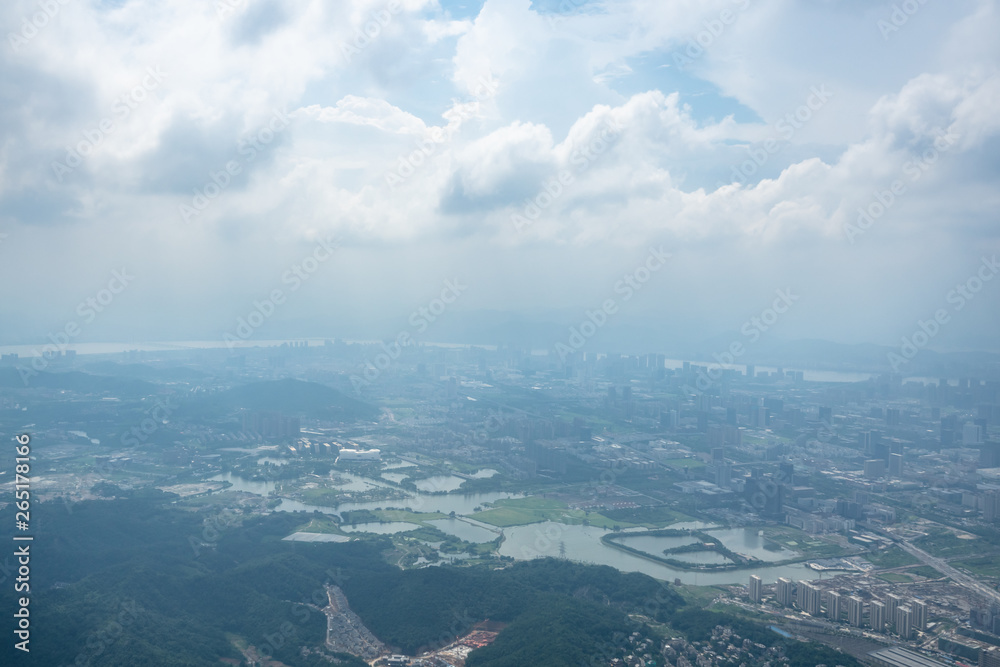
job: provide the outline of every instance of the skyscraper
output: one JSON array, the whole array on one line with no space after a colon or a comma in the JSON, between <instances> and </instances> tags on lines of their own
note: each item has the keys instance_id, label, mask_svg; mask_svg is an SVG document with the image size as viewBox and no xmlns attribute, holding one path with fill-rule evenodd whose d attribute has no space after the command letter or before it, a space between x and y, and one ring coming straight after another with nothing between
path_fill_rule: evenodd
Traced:
<instances>
[{"instance_id":1,"label":"skyscraper","mask_svg":"<svg viewBox=\"0 0 1000 667\"><path fill-rule=\"evenodd\" d=\"M886 623L895 627L896 619L896 612L903 600L897 596L889 593L885 598L886 616Z\"/></svg>"},{"instance_id":2,"label":"skyscraper","mask_svg":"<svg viewBox=\"0 0 1000 667\"><path fill-rule=\"evenodd\" d=\"M855 627L861 627L863 618L864 604L860 597L854 596L848 597L847 610L848 622Z\"/></svg>"},{"instance_id":3,"label":"skyscraper","mask_svg":"<svg viewBox=\"0 0 1000 667\"><path fill-rule=\"evenodd\" d=\"M821 610L821 591L816 587L805 581L800 580L797 585L797 603L800 609L812 615L819 615Z\"/></svg>"},{"instance_id":4,"label":"skyscraper","mask_svg":"<svg viewBox=\"0 0 1000 667\"><path fill-rule=\"evenodd\" d=\"M838 621L841 615L841 596L839 592L830 590L832 591L827 591L827 613L829 620Z\"/></svg>"},{"instance_id":5,"label":"skyscraper","mask_svg":"<svg viewBox=\"0 0 1000 667\"><path fill-rule=\"evenodd\" d=\"M776 598L779 604L785 607L789 607L792 605L793 595L793 584L788 578L779 578L776 583Z\"/></svg>"},{"instance_id":6,"label":"skyscraper","mask_svg":"<svg viewBox=\"0 0 1000 667\"><path fill-rule=\"evenodd\" d=\"M755 603L760 603L762 598L762 581L760 577L756 575L751 575L749 579L749 600Z\"/></svg>"},{"instance_id":7,"label":"skyscraper","mask_svg":"<svg viewBox=\"0 0 1000 667\"><path fill-rule=\"evenodd\" d=\"M926 603L920 600L913 600L910 605L913 617L913 626L921 632L926 631L927 627L928 608Z\"/></svg>"},{"instance_id":8,"label":"skyscraper","mask_svg":"<svg viewBox=\"0 0 1000 667\"><path fill-rule=\"evenodd\" d=\"M911 608L908 606L899 606L896 610L895 630L900 637L904 639L910 639L912 635L913 623Z\"/></svg>"},{"instance_id":9,"label":"skyscraper","mask_svg":"<svg viewBox=\"0 0 1000 667\"><path fill-rule=\"evenodd\" d=\"M880 633L885 631L886 608L885 604L879 601L872 601L870 605L870 623L873 630Z\"/></svg>"},{"instance_id":10,"label":"skyscraper","mask_svg":"<svg viewBox=\"0 0 1000 667\"><path fill-rule=\"evenodd\" d=\"M903 455L894 453L889 456L889 475L895 477L901 477L903 473Z\"/></svg>"}]
</instances>

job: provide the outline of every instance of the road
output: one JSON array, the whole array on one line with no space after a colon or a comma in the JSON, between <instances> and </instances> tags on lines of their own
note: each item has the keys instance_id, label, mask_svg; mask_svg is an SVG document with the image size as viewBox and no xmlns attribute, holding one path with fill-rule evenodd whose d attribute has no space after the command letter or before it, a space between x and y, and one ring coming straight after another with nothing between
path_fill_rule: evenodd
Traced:
<instances>
[{"instance_id":1,"label":"road","mask_svg":"<svg viewBox=\"0 0 1000 667\"><path fill-rule=\"evenodd\" d=\"M913 545L905 540L897 538L896 544L904 550L920 560L925 564L930 566L949 577L955 582L975 592L979 595L995 603L1000 603L1000 592L992 589L973 577L964 573L949 565L945 560L935 557Z\"/></svg>"}]
</instances>

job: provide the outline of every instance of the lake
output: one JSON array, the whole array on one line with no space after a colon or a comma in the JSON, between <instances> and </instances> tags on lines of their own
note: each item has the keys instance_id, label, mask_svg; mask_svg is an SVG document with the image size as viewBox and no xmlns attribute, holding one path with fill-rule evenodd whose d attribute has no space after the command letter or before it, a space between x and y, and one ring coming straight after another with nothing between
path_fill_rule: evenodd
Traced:
<instances>
[{"instance_id":1,"label":"lake","mask_svg":"<svg viewBox=\"0 0 1000 667\"><path fill-rule=\"evenodd\" d=\"M500 554L522 561L545 556L560 557L560 542L565 544L566 557L574 561L612 566L624 572L641 572L662 580L672 581L677 577L685 584L708 585L746 583L750 574L757 574L767 583L774 583L778 577L809 580L835 576L838 572L816 572L801 564L751 568L718 572L699 572L680 570L611 547L601 542L601 536L609 532L599 527L546 522L503 528L504 540L499 550ZM471 515L477 507L505 498L525 497L519 494L494 492L471 494L435 494L415 493L404 499L345 503L336 508L316 506L284 498L276 509L280 511L322 512L328 514L338 514L344 511L397 508L420 512L438 512L447 514L453 511L458 515ZM672 527L705 530L720 539L730 550L770 561L786 559L791 552L786 550L774 551L766 549L755 528L720 529L701 522L685 522ZM474 542L495 540L496 534L482 525L477 526L457 519L432 521L442 531ZM230 473L223 473L210 479L232 482L235 489L265 495L275 488L273 482L259 482L244 480ZM379 527L400 524L413 529L414 524L394 522L382 524L366 524L374 530L393 530ZM684 554L686 558L703 557L696 554ZM686 537L651 539L682 540ZM638 536L629 540L642 540L648 537ZM705 556L718 555L704 552Z\"/></svg>"}]
</instances>

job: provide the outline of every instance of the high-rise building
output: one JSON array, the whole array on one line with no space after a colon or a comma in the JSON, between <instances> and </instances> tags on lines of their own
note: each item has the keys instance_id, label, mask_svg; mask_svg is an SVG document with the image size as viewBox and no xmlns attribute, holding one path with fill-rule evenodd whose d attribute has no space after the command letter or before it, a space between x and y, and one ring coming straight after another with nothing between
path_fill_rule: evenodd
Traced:
<instances>
[{"instance_id":1,"label":"high-rise building","mask_svg":"<svg viewBox=\"0 0 1000 667\"><path fill-rule=\"evenodd\" d=\"M760 577L756 575L751 575L749 579L749 599L755 603L760 603L762 599L762 581Z\"/></svg>"},{"instance_id":2,"label":"high-rise building","mask_svg":"<svg viewBox=\"0 0 1000 667\"><path fill-rule=\"evenodd\" d=\"M805 581L800 580L797 585L797 603L800 609L812 615L819 615L821 610L821 590Z\"/></svg>"},{"instance_id":3,"label":"high-rise building","mask_svg":"<svg viewBox=\"0 0 1000 667\"><path fill-rule=\"evenodd\" d=\"M847 610L848 622L855 627L861 627L863 619L864 605L863 601L858 596L849 596L847 603Z\"/></svg>"},{"instance_id":4,"label":"high-rise building","mask_svg":"<svg viewBox=\"0 0 1000 667\"><path fill-rule=\"evenodd\" d=\"M872 435L870 431L866 431L859 434L858 443L862 452L867 455L871 455L873 450L872 443Z\"/></svg>"},{"instance_id":5,"label":"high-rise building","mask_svg":"<svg viewBox=\"0 0 1000 667\"><path fill-rule=\"evenodd\" d=\"M941 445L944 447L950 447L956 439L956 433L958 429L958 420L956 415L951 415L941 418L941 428L940 434Z\"/></svg>"},{"instance_id":6,"label":"high-rise building","mask_svg":"<svg viewBox=\"0 0 1000 667\"><path fill-rule=\"evenodd\" d=\"M873 630L880 633L885 631L886 607L884 603L876 600L871 602L870 607L870 623Z\"/></svg>"},{"instance_id":7,"label":"high-rise building","mask_svg":"<svg viewBox=\"0 0 1000 667\"><path fill-rule=\"evenodd\" d=\"M990 491L983 495L983 517L986 522L996 522L1000 521L1000 492L994 491Z\"/></svg>"},{"instance_id":8,"label":"high-rise building","mask_svg":"<svg viewBox=\"0 0 1000 667\"><path fill-rule=\"evenodd\" d=\"M839 621L841 614L841 596L839 592L830 590L826 592L827 598L827 615L830 620Z\"/></svg>"},{"instance_id":9,"label":"high-rise building","mask_svg":"<svg viewBox=\"0 0 1000 667\"><path fill-rule=\"evenodd\" d=\"M902 601L901 597L891 594L887 594L885 598L886 616L886 623L895 627L896 617L896 612Z\"/></svg>"},{"instance_id":10,"label":"high-rise building","mask_svg":"<svg viewBox=\"0 0 1000 667\"><path fill-rule=\"evenodd\" d=\"M794 486L794 474L795 470L794 463L788 461L779 463L779 472L777 482L783 484L790 486Z\"/></svg>"},{"instance_id":11,"label":"high-rise building","mask_svg":"<svg viewBox=\"0 0 1000 667\"><path fill-rule=\"evenodd\" d=\"M918 630L922 632L926 631L927 627L928 608L926 603L920 600L912 600L910 606L913 617L913 626Z\"/></svg>"},{"instance_id":12,"label":"high-rise building","mask_svg":"<svg viewBox=\"0 0 1000 667\"><path fill-rule=\"evenodd\" d=\"M986 649L980 649L979 656L978 667L1000 667L1000 648L993 647Z\"/></svg>"},{"instance_id":13,"label":"high-rise building","mask_svg":"<svg viewBox=\"0 0 1000 667\"><path fill-rule=\"evenodd\" d=\"M776 584L776 600L784 607L789 607L792 605L793 595L793 585L790 579L784 578L778 578Z\"/></svg>"},{"instance_id":14,"label":"high-rise building","mask_svg":"<svg viewBox=\"0 0 1000 667\"><path fill-rule=\"evenodd\" d=\"M911 608L908 606L901 606L896 609L895 631L902 639L911 639L913 628L913 620Z\"/></svg>"},{"instance_id":15,"label":"high-rise building","mask_svg":"<svg viewBox=\"0 0 1000 667\"><path fill-rule=\"evenodd\" d=\"M962 436L962 442L964 446L976 445L982 442L982 431L979 425L974 423L967 423L963 425Z\"/></svg>"},{"instance_id":16,"label":"high-rise building","mask_svg":"<svg viewBox=\"0 0 1000 667\"><path fill-rule=\"evenodd\" d=\"M884 460L878 459L874 459L870 460L866 460L864 463L863 473L865 478L872 479L876 479L883 476L885 473L886 465Z\"/></svg>"},{"instance_id":17,"label":"high-rise building","mask_svg":"<svg viewBox=\"0 0 1000 667\"><path fill-rule=\"evenodd\" d=\"M889 457L889 475L895 477L902 477L903 473L903 454L893 453Z\"/></svg>"}]
</instances>

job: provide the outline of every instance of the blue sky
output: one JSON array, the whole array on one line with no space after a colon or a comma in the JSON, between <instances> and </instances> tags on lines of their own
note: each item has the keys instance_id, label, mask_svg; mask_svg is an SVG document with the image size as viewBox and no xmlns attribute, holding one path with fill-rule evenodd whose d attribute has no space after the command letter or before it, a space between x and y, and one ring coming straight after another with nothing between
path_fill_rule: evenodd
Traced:
<instances>
[{"instance_id":1,"label":"blue sky","mask_svg":"<svg viewBox=\"0 0 1000 667\"><path fill-rule=\"evenodd\" d=\"M219 337L273 289L290 289L281 276L311 253L319 238L337 237L341 248L262 325L258 334L394 337L411 312L456 277L471 285L447 317L471 331L478 317L531 319L567 329L640 263L650 245L669 248L673 259L592 344L615 345L611 331L639 327L665 339L725 335L767 304L776 289L796 288L803 300L775 328L775 337L893 344L942 304L998 247L1000 95L1000 20L996 0L903 3L842 0L589 0L566 13L555 0L289 2L284 0L221 0L217 3L72 2L41 19L34 1L18 0L0 7L4 38L0 56L0 278L8 288L0 306L0 344L39 341L78 318L77 306L126 265L137 278L80 333L78 341ZM988 284L932 343L942 349L998 346L999 280ZM882 213L865 224L862 211L876 211L895 183L899 190Z\"/></svg>"}]
</instances>

